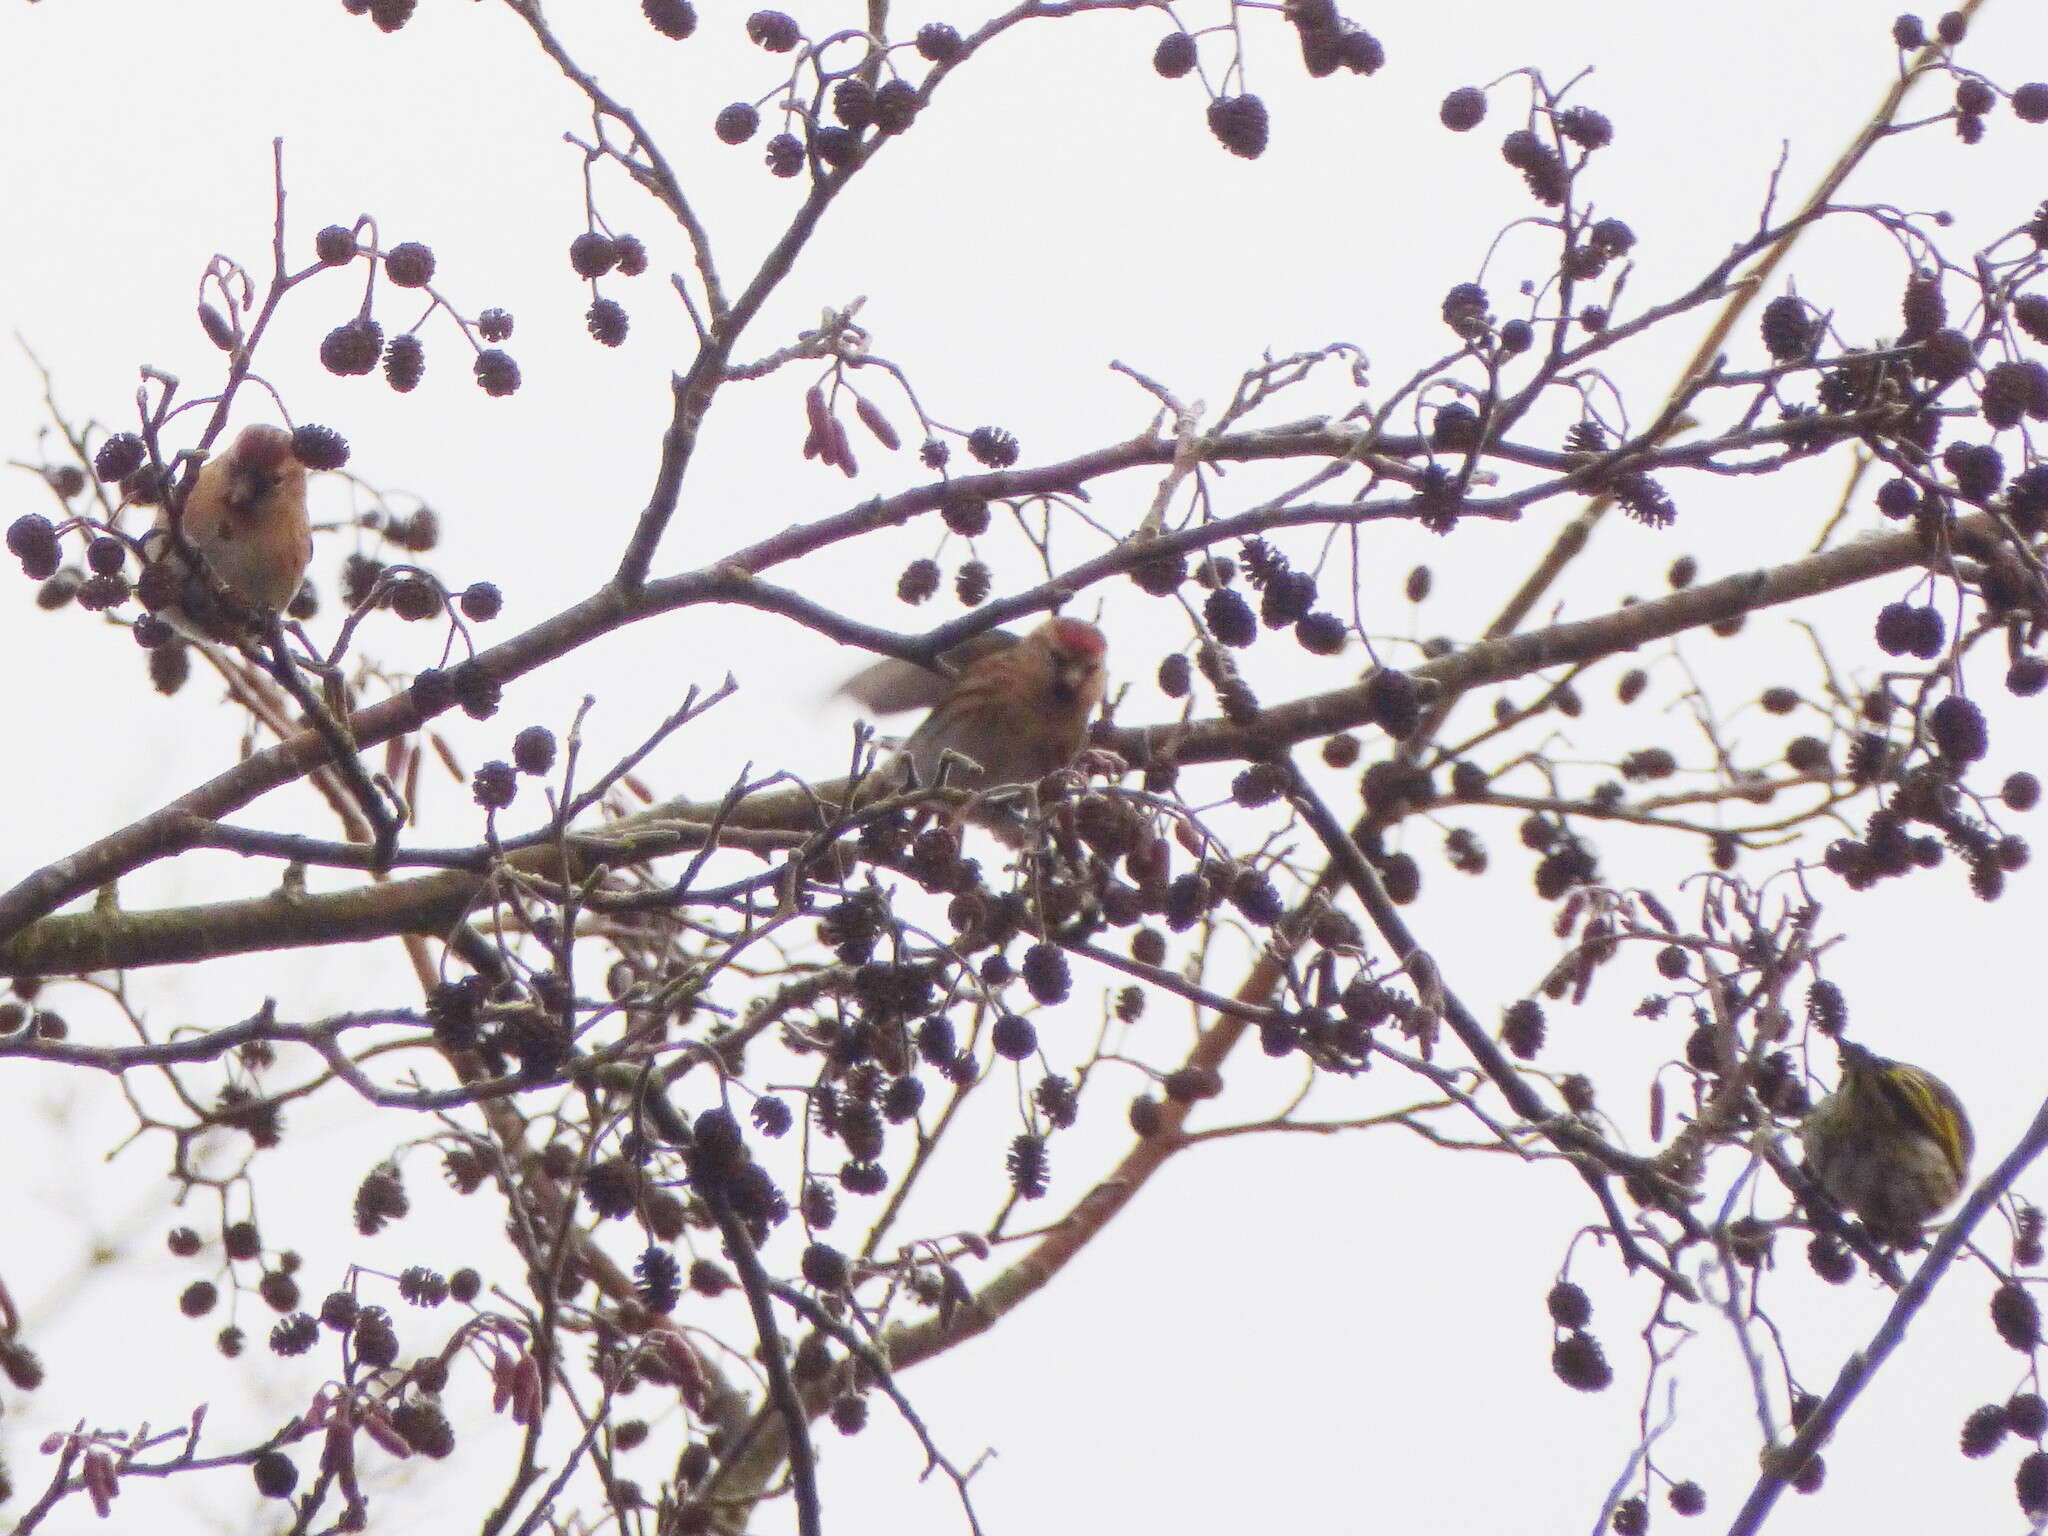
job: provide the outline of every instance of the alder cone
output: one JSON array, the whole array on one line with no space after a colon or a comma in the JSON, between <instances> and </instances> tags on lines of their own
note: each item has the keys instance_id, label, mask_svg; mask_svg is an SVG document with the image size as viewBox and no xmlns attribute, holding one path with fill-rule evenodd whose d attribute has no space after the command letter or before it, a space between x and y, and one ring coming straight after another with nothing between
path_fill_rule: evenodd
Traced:
<instances>
[{"instance_id":1,"label":"alder cone","mask_svg":"<svg viewBox=\"0 0 2048 1536\"><path fill-rule=\"evenodd\" d=\"M1213 134L1232 153L1246 159L1257 158L1265 151L1269 138L1269 117L1263 101L1254 94L1216 99L1208 108L1208 122Z\"/></svg>"}]
</instances>

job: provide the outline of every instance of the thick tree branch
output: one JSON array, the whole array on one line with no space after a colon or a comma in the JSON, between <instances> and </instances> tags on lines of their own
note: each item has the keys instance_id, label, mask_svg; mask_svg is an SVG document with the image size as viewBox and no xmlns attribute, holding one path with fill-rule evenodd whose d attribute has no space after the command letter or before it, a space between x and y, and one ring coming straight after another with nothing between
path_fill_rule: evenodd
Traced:
<instances>
[{"instance_id":1,"label":"thick tree branch","mask_svg":"<svg viewBox=\"0 0 2048 1536\"><path fill-rule=\"evenodd\" d=\"M44 919L0 945L0 975L45 975L182 962L256 950L372 940L404 932L443 935L464 918L480 893L479 875L453 873L318 896L270 896L209 906L134 913L97 911ZM1926 556L1917 534L1907 531L1867 539L1776 567L1721 579L1602 615L1480 643L1412 670L1450 695L1630 650L1731 616L1805 599L1919 564ZM181 851L206 840L207 806L229 808L259 792L289 764L308 769L321 759L320 739L309 731L259 755L133 826L24 882L0 904L0 915L76 896L164 851ZM1104 742L1133 761L1215 762L1252 760L1280 748L1369 724L1367 687L1361 684L1271 706L1246 726L1224 719L1117 729ZM677 799L569 841L581 862L565 872L553 846L531 847L511 860L516 868L557 879L578 877L595 866L634 863L697 847L718 804ZM769 790L741 801L726 823L736 832L817 832L845 781ZM367 745L419 721L409 693L356 715L356 736ZM710 589L767 603L757 585L702 574L649 584L648 599ZM497 676L497 658L509 655L519 664L564 644L562 635L543 626L482 657ZM1988 514L1958 520L1953 543L1961 551L1987 554L2001 536ZM890 634L881 650L917 656L925 647Z\"/></svg>"}]
</instances>

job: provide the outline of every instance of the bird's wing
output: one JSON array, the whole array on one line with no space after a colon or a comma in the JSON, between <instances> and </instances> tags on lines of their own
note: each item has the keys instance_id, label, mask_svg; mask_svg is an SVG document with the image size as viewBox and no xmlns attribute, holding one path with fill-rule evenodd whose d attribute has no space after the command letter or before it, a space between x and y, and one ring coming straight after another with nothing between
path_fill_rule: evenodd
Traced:
<instances>
[{"instance_id":1,"label":"bird's wing","mask_svg":"<svg viewBox=\"0 0 2048 1536\"><path fill-rule=\"evenodd\" d=\"M932 709L944 700L952 686L952 678L941 672L895 658L884 658L852 675L836 691L854 699L877 714L890 714L921 708ZM1014 646L1020 637L1005 630L992 630L976 636L945 653L943 660L956 670L986 655Z\"/></svg>"}]
</instances>

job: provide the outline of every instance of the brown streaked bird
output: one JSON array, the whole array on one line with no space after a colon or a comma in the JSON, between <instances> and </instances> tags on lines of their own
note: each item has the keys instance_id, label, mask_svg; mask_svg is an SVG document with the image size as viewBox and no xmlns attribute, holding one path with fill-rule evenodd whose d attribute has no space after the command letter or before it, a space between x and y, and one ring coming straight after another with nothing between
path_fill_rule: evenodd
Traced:
<instances>
[{"instance_id":1,"label":"brown streaked bird","mask_svg":"<svg viewBox=\"0 0 2048 1536\"><path fill-rule=\"evenodd\" d=\"M937 779L942 755L949 751L970 760L950 767L948 783L972 791L1034 782L1071 762L1085 745L1090 721L1104 694L1106 639L1098 628L1078 619L1054 617L1021 638L1004 630L985 633L948 652L943 659L957 670L953 677L894 660L877 663L848 681L842 690L881 714L926 705L932 710L901 747L897 761L911 766L919 783L929 785Z\"/></svg>"},{"instance_id":2,"label":"brown streaked bird","mask_svg":"<svg viewBox=\"0 0 2048 1536\"><path fill-rule=\"evenodd\" d=\"M277 426L258 424L245 427L226 449L205 460L193 478L183 503L181 525L184 536L215 579L247 612L232 614L170 545L168 509L149 538L150 558L170 572L168 600L156 605L156 615L193 638L234 641L249 637L250 621L280 614L298 592L312 552L306 497L307 469L294 455L292 433Z\"/></svg>"}]
</instances>

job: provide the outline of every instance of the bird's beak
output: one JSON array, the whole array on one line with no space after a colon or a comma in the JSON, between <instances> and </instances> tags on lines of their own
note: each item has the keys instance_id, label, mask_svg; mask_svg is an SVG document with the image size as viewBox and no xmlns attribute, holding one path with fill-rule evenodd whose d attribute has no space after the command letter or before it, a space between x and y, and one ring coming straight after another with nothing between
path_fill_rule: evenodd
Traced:
<instances>
[{"instance_id":1,"label":"bird's beak","mask_svg":"<svg viewBox=\"0 0 2048 1536\"><path fill-rule=\"evenodd\" d=\"M1076 696L1080 694L1098 670L1097 663L1089 658L1070 656L1061 659L1055 666L1055 677L1057 685L1063 695Z\"/></svg>"}]
</instances>

